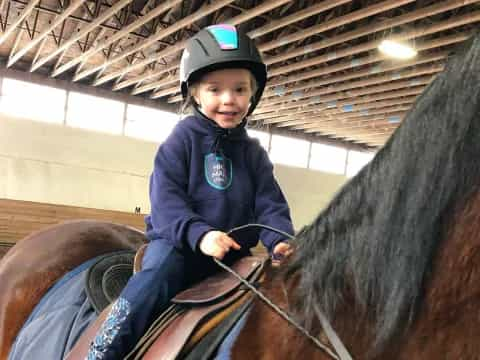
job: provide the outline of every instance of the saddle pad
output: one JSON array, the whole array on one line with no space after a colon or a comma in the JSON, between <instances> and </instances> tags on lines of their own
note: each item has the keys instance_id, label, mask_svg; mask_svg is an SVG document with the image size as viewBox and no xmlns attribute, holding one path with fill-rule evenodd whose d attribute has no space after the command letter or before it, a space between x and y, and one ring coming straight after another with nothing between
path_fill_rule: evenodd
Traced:
<instances>
[{"instance_id":1,"label":"saddle pad","mask_svg":"<svg viewBox=\"0 0 480 360\"><path fill-rule=\"evenodd\" d=\"M84 360L87 356L90 345L96 334L107 317L110 311L112 305L111 304L105 308L83 333L75 344L63 359L66 360Z\"/></svg>"},{"instance_id":2,"label":"saddle pad","mask_svg":"<svg viewBox=\"0 0 480 360\"><path fill-rule=\"evenodd\" d=\"M35 308L27 323L23 327L17 336L8 358L14 360L63 359L65 355L73 346L84 331L95 319L97 315L87 298L84 285L87 268L92 264L88 262L81 265L65 275L52 287Z\"/></svg>"},{"instance_id":3,"label":"saddle pad","mask_svg":"<svg viewBox=\"0 0 480 360\"><path fill-rule=\"evenodd\" d=\"M173 303L182 304L205 304L214 302L219 300L231 293L241 285L240 281L232 275L222 270L193 286L176 295L172 300ZM250 256L242 258L233 264L231 268L245 279L249 279L259 268L263 266L265 259L260 257Z\"/></svg>"}]
</instances>

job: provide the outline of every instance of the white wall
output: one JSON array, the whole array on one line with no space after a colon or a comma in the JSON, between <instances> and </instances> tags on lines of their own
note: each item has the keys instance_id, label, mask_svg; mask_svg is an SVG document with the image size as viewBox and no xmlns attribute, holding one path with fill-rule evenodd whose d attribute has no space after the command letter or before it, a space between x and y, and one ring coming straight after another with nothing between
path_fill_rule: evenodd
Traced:
<instances>
[{"instance_id":1,"label":"white wall","mask_svg":"<svg viewBox=\"0 0 480 360\"><path fill-rule=\"evenodd\" d=\"M15 199L114 210L133 211L136 205L147 210L148 200L146 189L148 185L148 175L152 169L153 157L157 145L129 138L103 134L61 126L8 118L0 116L0 161L1 165L0 188L0 197Z\"/></svg>"},{"instance_id":2,"label":"white wall","mask_svg":"<svg viewBox=\"0 0 480 360\"><path fill-rule=\"evenodd\" d=\"M347 180L346 176L326 173L306 169L275 165L275 174L282 189L290 205L292 218L296 230L300 230L301 227L311 222L316 216L329 202L333 196Z\"/></svg>"},{"instance_id":3,"label":"white wall","mask_svg":"<svg viewBox=\"0 0 480 360\"><path fill-rule=\"evenodd\" d=\"M119 136L98 133L57 125L53 125L8 117L0 114L0 198L14 199L112 210L133 211L136 206L140 206L143 212L149 212L148 191L148 181L153 163L153 158L157 148L156 144ZM312 220L319 211L346 180L344 176L329 174L303 169L276 165L276 176L291 206L294 223L297 229Z\"/></svg>"}]
</instances>

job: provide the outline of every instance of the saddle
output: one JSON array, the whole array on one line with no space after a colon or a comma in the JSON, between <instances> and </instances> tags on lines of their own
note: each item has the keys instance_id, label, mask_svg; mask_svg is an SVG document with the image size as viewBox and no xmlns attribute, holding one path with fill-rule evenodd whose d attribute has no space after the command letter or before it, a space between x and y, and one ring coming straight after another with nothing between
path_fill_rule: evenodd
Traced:
<instances>
[{"instance_id":1,"label":"saddle","mask_svg":"<svg viewBox=\"0 0 480 360\"><path fill-rule=\"evenodd\" d=\"M212 276L178 294L171 302L171 306L158 317L126 358L130 360L143 359L153 359L200 358L191 356L194 345L201 341L207 343L205 336L210 330L215 329L217 334L225 334L227 329L221 329L219 324L229 317L240 317L248 307L253 297L232 274L222 271ZM117 297L133 272L139 270L144 250L142 247L136 255L132 252L120 252L102 258L97 262L96 267L91 269L87 278L87 295L97 297L92 299L92 304L97 311L101 311L99 316L82 335L65 359L70 360L85 359L90 344L110 311L110 303ZM252 257L244 257L232 265L232 269L251 282L258 281L263 270L264 258ZM234 322L230 318L226 323L226 327L232 327ZM211 345L204 345L209 351L213 351ZM219 343L218 339L212 339L213 343ZM113 279L113 285L109 284L109 279ZM201 358L206 358L205 350Z\"/></svg>"}]
</instances>

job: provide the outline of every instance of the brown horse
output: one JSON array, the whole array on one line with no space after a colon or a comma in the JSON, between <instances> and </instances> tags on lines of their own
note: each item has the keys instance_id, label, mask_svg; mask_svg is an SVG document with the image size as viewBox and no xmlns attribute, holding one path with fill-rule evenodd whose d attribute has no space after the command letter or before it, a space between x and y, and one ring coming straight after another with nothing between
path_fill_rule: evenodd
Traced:
<instances>
[{"instance_id":1,"label":"brown horse","mask_svg":"<svg viewBox=\"0 0 480 360\"><path fill-rule=\"evenodd\" d=\"M338 193L326 210L297 236L295 256L280 270L269 269L264 292L271 300L285 309L313 335L328 345L319 323L319 314L324 314L354 359L422 360L427 359L480 359L480 35L477 34L459 50L459 54L449 59L446 70L435 79L418 99L402 124L370 163ZM233 348L233 359L331 359L268 306L257 302Z\"/></svg>"},{"instance_id":2,"label":"brown horse","mask_svg":"<svg viewBox=\"0 0 480 360\"><path fill-rule=\"evenodd\" d=\"M50 287L63 275L89 259L99 255L122 249L138 249L145 240L143 233L133 228L115 224L93 221L73 221L50 227L35 233L23 239L7 252L0 262L0 359L4 360L8 358L9 351L18 332L35 306Z\"/></svg>"},{"instance_id":3,"label":"brown horse","mask_svg":"<svg viewBox=\"0 0 480 360\"><path fill-rule=\"evenodd\" d=\"M320 311L326 316L342 341L355 359L478 359L480 351L480 167L480 34L465 44L459 55L449 60L445 72L439 75L419 98L400 127L371 163L346 185L313 223L301 231L294 243L296 247L295 255L280 269L268 269L262 290L275 303L285 309L314 336L327 343L319 322ZM143 234L129 229L105 223L78 223L78 230L71 232L75 223L49 229L23 240L0 261L0 359L5 359L16 333L42 295L60 275L93 256L122 248L135 248L143 242ZM329 358L268 306L258 301L249 314L246 323L234 345L232 355L233 359L325 359Z\"/></svg>"}]
</instances>

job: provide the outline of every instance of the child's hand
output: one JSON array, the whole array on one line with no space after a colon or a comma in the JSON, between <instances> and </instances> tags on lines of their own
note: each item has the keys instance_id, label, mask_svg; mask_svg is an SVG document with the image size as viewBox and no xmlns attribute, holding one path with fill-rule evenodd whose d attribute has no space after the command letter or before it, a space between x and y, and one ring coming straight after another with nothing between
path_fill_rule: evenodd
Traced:
<instances>
[{"instance_id":1,"label":"child's hand","mask_svg":"<svg viewBox=\"0 0 480 360\"><path fill-rule=\"evenodd\" d=\"M272 261L272 265L275 266L280 266L281 263L289 256L293 253L293 248L289 243L285 242L279 242L274 248L273 252Z\"/></svg>"},{"instance_id":2,"label":"child's hand","mask_svg":"<svg viewBox=\"0 0 480 360\"><path fill-rule=\"evenodd\" d=\"M200 241L199 246L202 253L208 256L212 256L220 260L222 259L231 248L238 250L242 247L225 233L220 231L210 231L204 235Z\"/></svg>"}]
</instances>

